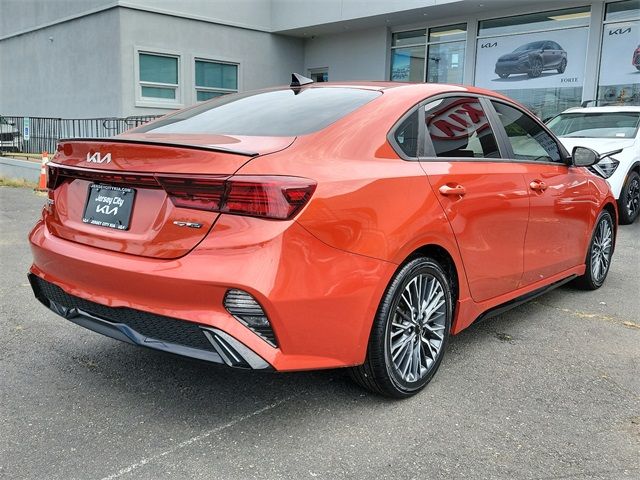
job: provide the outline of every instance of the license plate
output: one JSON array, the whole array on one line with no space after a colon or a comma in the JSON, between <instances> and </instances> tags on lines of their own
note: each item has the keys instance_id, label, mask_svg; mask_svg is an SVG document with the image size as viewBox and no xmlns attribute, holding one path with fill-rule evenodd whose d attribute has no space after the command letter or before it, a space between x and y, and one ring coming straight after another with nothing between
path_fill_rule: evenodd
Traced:
<instances>
[{"instance_id":1,"label":"license plate","mask_svg":"<svg viewBox=\"0 0 640 480\"><path fill-rule=\"evenodd\" d=\"M108 185L94 184L90 184L88 197L82 220L84 223L121 230L128 230L135 194L135 190L131 188L120 187Z\"/></svg>"}]
</instances>

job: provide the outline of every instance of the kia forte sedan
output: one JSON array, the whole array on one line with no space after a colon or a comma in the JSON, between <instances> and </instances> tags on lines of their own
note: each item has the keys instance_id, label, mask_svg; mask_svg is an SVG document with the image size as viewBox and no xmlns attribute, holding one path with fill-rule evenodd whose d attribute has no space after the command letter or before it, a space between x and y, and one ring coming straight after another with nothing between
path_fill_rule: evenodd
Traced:
<instances>
[{"instance_id":1,"label":"kia forte sedan","mask_svg":"<svg viewBox=\"0 0 640 480\"><path fill-rule=\"evenodd\" d=\"M594 151L578 146L570 156L549 130L521 106L491 91L453 85L378 83L321 83L295 76L292 86L220 97L167 116L113 138L62 140L48 169L48 202L29 237L34 259L29 276L36 298L57 314L88 329L133 344L239 368L283 371L348 367L356 381L372 391L401 399L416 393L428 383L442 361L450 336L483 319L572 280L585 289L600 288L607 276L616 237L617 206L606 181L583 168L599 161Z\"/></svg>"},{"instance_id":2,"label":"kia forte sedan","mask_svg":"<svg viewBox=\"0 0 640 480\"><path fill-rule=\"evenodd\" d=\"M522 74L526 73L530 78L540 77L544 70L555 70L560 74L565 72L567 65L567 53L558 43L551 41L536 41L521 46L517 48L512 52L501 56L497 61L495 68L495 72L501 78L507 78L511 74Z\"/></svg>"}]
</instances>

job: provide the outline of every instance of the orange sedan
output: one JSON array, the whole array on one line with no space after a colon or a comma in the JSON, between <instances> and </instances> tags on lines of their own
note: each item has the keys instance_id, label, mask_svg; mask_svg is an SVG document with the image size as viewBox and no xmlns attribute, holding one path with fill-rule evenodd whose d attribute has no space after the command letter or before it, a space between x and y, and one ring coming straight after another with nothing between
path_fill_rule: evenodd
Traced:
<instances>
[{"instance_id":1,"label":"orange sedan","mask_svg":"<svg viewBox=\"0 0 640 480\"><path fill-rule=\"evenodd\" d=\"M493 92L469 87L433 84L363 83L315 84L295 74L290 87L224 96L166 116L114 138L62 140L48 169L48 202L30 237L34 259L29 276L36 297L52 311L86 328L129 343L240 368L290 370L350 367L355 380L372 391L395 397L412 396L429 382L442 360L450 334L456 334L480 318L496 314L571 280L584 288L597 289L606 279L614 247L617 219L616 203L606 182L585 169L599 159L595 152L578 146L570 156L545 126L519 105Z\"/></svg>"}]
</instances>

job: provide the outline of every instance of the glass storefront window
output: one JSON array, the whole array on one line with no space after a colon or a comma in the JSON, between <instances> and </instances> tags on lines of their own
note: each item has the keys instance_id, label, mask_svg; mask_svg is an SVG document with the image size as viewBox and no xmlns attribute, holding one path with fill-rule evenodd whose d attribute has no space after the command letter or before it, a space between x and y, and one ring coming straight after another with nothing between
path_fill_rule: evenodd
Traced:
<instances>
[{"instance_id":1,"label":"glass storefront window","mask_svg":"<svg viewBox=\"0 0 640 480\"><path fill-rule=\"evenodd\" d=\"M422 82L424 78L425 64L425 46L416 47L396 48L391 51L391 74L390 79L393 81Z\"/></svg>"},{"instance_id":2,"label":"glass storefront window","mask_svg":"<svg viewBox=\"0 0 640 480\"><path fill-rule=\"evenodd\" d=\"M640 15L640 0L626 0L606 4L605 22L611 21L630 20L637 19Z\"/></svg>"},{"instance_id":3,"label":"glass storefront window","mask_svg":"<svg viewBox=\"0 0 640 480\"><path fill-rule=\"evenodd\" d=\"M390 81L420 82L424 82L425 60L426 29L417 30L393 33L392 37L391 64Z\"/></svg>"},{"instance_id":4,"label":"glass storefront window","mask_svg":"<svg viewBox=\"0 0 640 480\"><path fill-rule=\"evenodd\" d=\"M434 43L450 41L466 41L466 33L467 29L465 23L448 26L438 27L429 29L428 43Z\"/></svg>"},{"instance_id":5,"label":"glass storefront window","mask_svg":"<svg viewBox=\"0 0 640 480\"><path fill-rule=\"evenodd\" d=\"M424 45L426 36L426 29L420 29L422 30L417 30L394 33L392 36L392 47L399 47L403 46Z\"/></svg>"},{"instance_id":6,"label":"glass storefront window","mask_svg":"<svg viewBox=\"0 0 640 480\"><path fill-rule=\"evenodd\" d=\"M588 26L590 21L590 6L581 7L558 10L508 17L479 21L479 37L510 34L542 30L561 29L579 26Z\"/></svg>"},{"instance_id":7,"label":"glass storefront window","mask_svg":"<svg viewBox=\"0 0 640 480\"><path fill-rule=\"evenodd\" d=\"M640 0L628 0L606 4L605 22L603 29L599 82L597 99L599 105L640 105Z\"/></svg>"},{"instance_id":8,"label":"glass storefront window","mask_svg":"<svg viewBox=\"0 0 640 480\"><path fill-rule=\"evenodd\" d=\"M452 83L459 84L463 83L464 62L466 43L466 24L458 24L456 25L430 28L428 38L429 41L427 53L428 58L426 78L427 82L436 83Z\"/></svg>"},{"instance_id":9,"label":"glass storefront window","mask_svg":"<svg viewBox=\"0 0 640 480\"><path fill-rule=\"evenodd\" d=\"M497 91L523 104L541 119L549 118L569 107L581 105L584 81L590 16L589 6L480 21L476 56L475 85Z\"/></svg>"}]
</instances>

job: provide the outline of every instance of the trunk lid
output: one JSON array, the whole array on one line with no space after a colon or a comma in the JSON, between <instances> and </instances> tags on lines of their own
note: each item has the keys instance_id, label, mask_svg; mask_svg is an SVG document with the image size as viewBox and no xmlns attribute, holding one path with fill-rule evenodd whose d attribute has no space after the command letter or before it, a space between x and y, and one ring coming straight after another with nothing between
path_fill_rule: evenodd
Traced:
<instances>
[{"instance_id":1,"label":"trunk lid","mask_svg":"<svg viewBox=\"0 0 640 480\"><path fill-rule=\"evenodd\" d=\"M184 178L212 179L229 177L258 155L278 151L290 145L296 137L237 137L214 135L172 135L130 134L108 139L61 140L49 168L50 179L49 204L45 218L48 230L55 236L94 247L124 253L155 258L172 259L185 255L205 237L218 217L219 213L175 206L162 186L168 180Z\"/></svg>"}]
</instances>

